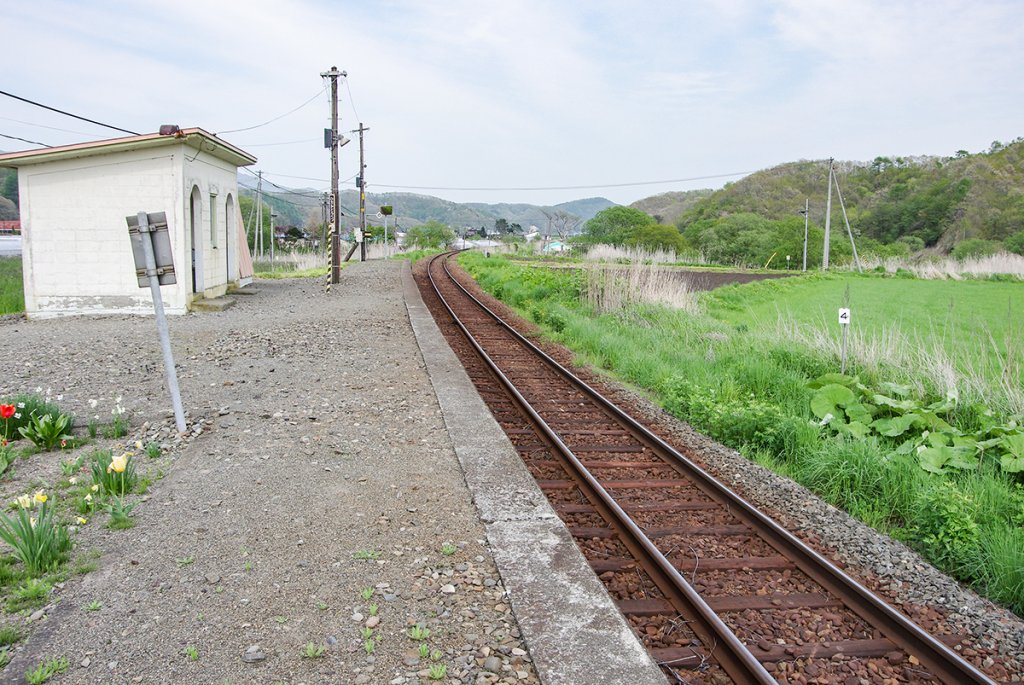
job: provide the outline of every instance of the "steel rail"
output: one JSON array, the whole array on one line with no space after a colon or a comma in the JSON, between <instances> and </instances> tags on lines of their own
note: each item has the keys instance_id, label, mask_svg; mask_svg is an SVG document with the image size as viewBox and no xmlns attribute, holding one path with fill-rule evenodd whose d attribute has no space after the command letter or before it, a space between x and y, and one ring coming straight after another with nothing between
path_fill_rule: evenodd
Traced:
<instances>
[{"instance_id":1,"label":"steel rail","mask_svg":"<svg viewBox=\"0 0 1024 685\"><path fill-rule=\"evenodd\" d=\"M561 457L571 473L575 473L588 498L607 520L613 523L619 533L620 539L641 563L675 608L692 621L691 627L728 675L739 685L777 685L777 680L771 676L760 662L682 576L672 563L666 558L582 463L560 437L535 410L482 347L458 317L434 280L430 267L444 254L431 259L427 269L427 275L436 294L456 325L491 372ZM446 263L442 262L446 273L455 282L448 270Z\"/></svg>"},{"instance_id":2,"label":"steel rail","mask_svg":"<svg viewBox=\"0 0 1024 685\"><path fill-rule=\"evenodd\" d=\"M727 502L741 518L754 527L767 543L791 559L800 570L843 600L847 607L881 632L895 644L916 657L936 676L949 685L997 685L994 681L966 661L954 651L899 612L686 457L568 370L517 331L465 288L449 271L446 260L453 253L446 253L444 265L445 271L454 284L483 311L541 359L552 369L597 403L601 408L616 418L637 438L673 460L698 487L717 500Z\"/></svg>"}]
</instances>

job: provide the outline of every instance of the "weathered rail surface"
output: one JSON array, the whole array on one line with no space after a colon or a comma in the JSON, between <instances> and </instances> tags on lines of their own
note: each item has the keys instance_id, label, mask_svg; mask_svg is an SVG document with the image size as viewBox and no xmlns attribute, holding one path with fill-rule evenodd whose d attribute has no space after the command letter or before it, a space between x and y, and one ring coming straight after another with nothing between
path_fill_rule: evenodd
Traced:
<instances>
[{"instance_id":1,"label":"weathered rail surface","mask_svg":"<svg viewBox=\"0 0 1024 685\"><path fill-rule=\"evenodd\" d=\"M428 304L486 402L632 626L673 682L744 683L993 683L946 644L956 639L930 635L733 492L571 373L497 316L456 280L447 266L450 254L431 259L423 284Z\"/></svg>"}]
</instances>

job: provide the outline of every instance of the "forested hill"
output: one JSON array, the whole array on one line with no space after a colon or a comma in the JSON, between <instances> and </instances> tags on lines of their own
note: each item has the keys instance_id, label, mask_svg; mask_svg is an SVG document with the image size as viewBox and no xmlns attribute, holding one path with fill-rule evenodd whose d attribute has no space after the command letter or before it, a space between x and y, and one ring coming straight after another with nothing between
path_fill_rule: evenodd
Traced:
<instances>
[{"instance_id":1,"label":"forested hill","mask_svg":"<svg viewBox=\"0 0 1024 685\"><path fill-rule=\"evenodd\" d=\"M534 224L545 231L550 223L577 226L588 220L602 210L616 205L605 198L589 198L548 206L520 203L458 203L428 195L404 192L368 193L366 199L368 213L372 219L381 205L391 205L399 226L407 227L433 220L456 228L467 227L482 227L493 228L497 219L504 219L510 224L518 224L525 229ZM286 223L302 226L321 221L320 192L312 189L288 189L264 184L264 196ZM358 192L350 188L341 191L339 198L343 213L350 217L358 217ZM255 180L241 173L238 180L246 195L251 196Z\"/></svg>"},{"instance_id":2,"label":"forested hill","mask_svg":"<svg viewBox=\"0 0 1024 685\"><path fill-rule=\"evenodd\" d=\"M961 151L954 157L900 158L879 157L868 163L836 162L836 174L851 224L857 233L887 245L899 240L948 252L956 243L970 239L1002 241L1024 230L1024 137L1007 144L995 142L987 152L972 154ZM799 161L760 171L697 200L681 214L677 224L685 234L693 235L727 217L739 214L749 214L778 222L796 216L809 198L811 223L820 226L824 223L827 189L827 161ZM840 221L838 196L833 194L834 221Z\"/></svg>"}]
</instances>

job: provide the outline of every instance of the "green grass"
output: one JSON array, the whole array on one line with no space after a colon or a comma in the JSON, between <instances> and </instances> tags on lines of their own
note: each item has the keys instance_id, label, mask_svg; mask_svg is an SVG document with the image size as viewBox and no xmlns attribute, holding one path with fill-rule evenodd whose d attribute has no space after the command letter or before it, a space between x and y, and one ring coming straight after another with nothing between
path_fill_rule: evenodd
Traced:
<instances>
[{"instance_id":1,"label":"green grass","mask_svg":"<svg viewBox=\"0 0 1024 685\"><path fill-rule=\"evenodd\" d=\"M467 253L459 259L482 286L542 328L546 336L576 351L576 363L591 365L635 387L702 432L742 452L747 457L809 487L825 499L880 530L907 542L944 570L1024 616L1024 490L1018 477L983 464L975 470L937 476L923 470L914 455L899 456L893 439L874 436L858 442L821 428L810 410L809 380L840 369L833 350L796 341L778 332L778 311L804 322L834 315L848 284L855 318L859 314L853 293L866 291L878 310L889 303L893 321L913 320L912 301L955 294L945 338L969 348L972 335L958 329L978 319L996 327L1006 298L1024 285L1000 282L947 282L853 276L814 276L789 282L772 282L729 288L705 298L705 314L692 314L655 305L629 305L617 311L596 316L581 299L582 281L576 271L543 269ZM910 367L898 369L883 364L856 369L866 385L893 379L890 372L914 377L921 369ZM980 410L963 404L948 419L970 432ZM982 397L997 394L984 378L973 378ZM986 298L1004 301L999 307L982 304ZM902 299L900 287L915 284ZM948 286L966 286L963 296Z\"/></svg>"},{"instance_id":2,"label":"green grass","mask_svg":"<svg viewBox=\"0 0 1024 685\"><path fill-rule=\"evenodd\" d=\"M952 366L967 382L968 389L981 396L984 385L996 393L986 392L986 401L1021 411L1020 396L1004 398L1007 393L999 389L1000 379L1009 378L1018 388L1024 380L1021 362L1024 351L1024 283L987 280L928 280L867 274L812 275L721 288L702 297L710 316L734 328L770 335L795 331L799 338L818 336L838 341L841 335L836 310L848 306L851 310L851 354L897 373L904 359L918 357L926 363L915 365L942 369L938 375L947 374L945 367Z\"/></svg>"},{"instance_id":3,"label":"green grass","mask_svg":"<svg viewBox=\"0 0 1024 685\"><path fill-rule=\"evenodd\" d=\"M22 257L0 257L0 315L23 312L25 308L24 299L24 289L22 271Z\"/></svg>"}]
</instances>

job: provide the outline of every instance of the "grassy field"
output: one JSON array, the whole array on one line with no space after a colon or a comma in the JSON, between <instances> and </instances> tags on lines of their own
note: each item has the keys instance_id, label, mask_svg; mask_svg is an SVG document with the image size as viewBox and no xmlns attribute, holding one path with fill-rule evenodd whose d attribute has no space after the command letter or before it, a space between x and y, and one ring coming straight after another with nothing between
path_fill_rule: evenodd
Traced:
<instances>
[{"instance_id":1,"label":"grassy field","mask_svg":"<svg viewBox=\"0 0 1024 685\"><path fill-rule=\"evenodd\" d=\"M882 370L924 390L943 393L949 387L958 387L968 400L985 401L1005 411L1024 412L1024 283L984 280L958 281L884 277L873 275L816 275L721 288L701 298L710 317L728 324L835 353L841 336L837 315L839 307L851 308L850 353L856 366Z\"/></svg>"},{"instance_id":2,"label":"grassy field","mask_svg":"<svg viewBox=\"0 0 1024 685\"><path fill-rule=\"evenodd\" d=\"M22 261L20 257L0 257L0 315L20 312L24 312L24 289L22 273Z\"/></svg>"},{"instance_id":3,"label":"grassy field","mask_svg":"<svg viewBox=\"0 0 1024 685\"><path fill-rule=\"evenodd\" d=\"M757 462L812 489L829 502L919 550L929 561L1024 616L1024 431L1006 406L990 408L983 399L1009 396L999 381L978 375L970 398L943 391L961 389L949 367L916 368L910 364L951 356L941 343L970 348L971 334L953 329L980 320L995 331L1008 297L1024 284L923 282L878 277L816 276L780 284L768 283L731 287L715 294L689 295L698 306L681 308L644 300L642 296L615 299L594 291L596 279L582 270L543 269L467 252L459 259L483 287L544 329L550 338L576 351L578 363L592 365L644 391L672 413ZM903 359L857 361L850 376L824 376L839 371L837 347L801 333L815 322L838 329L835 309L842 303L848 285L856 323L870 327L872 308L879 322L893 326L896 342L927 334L936 351ZM943 327L914 329L914 299L944 306L960 319L942 322ZM1013 341L1003 338L1009 356ZM930 374L923 382L902 384ZM867 346L860 338L850 347Z\"/></svg>"}]
</instances>

